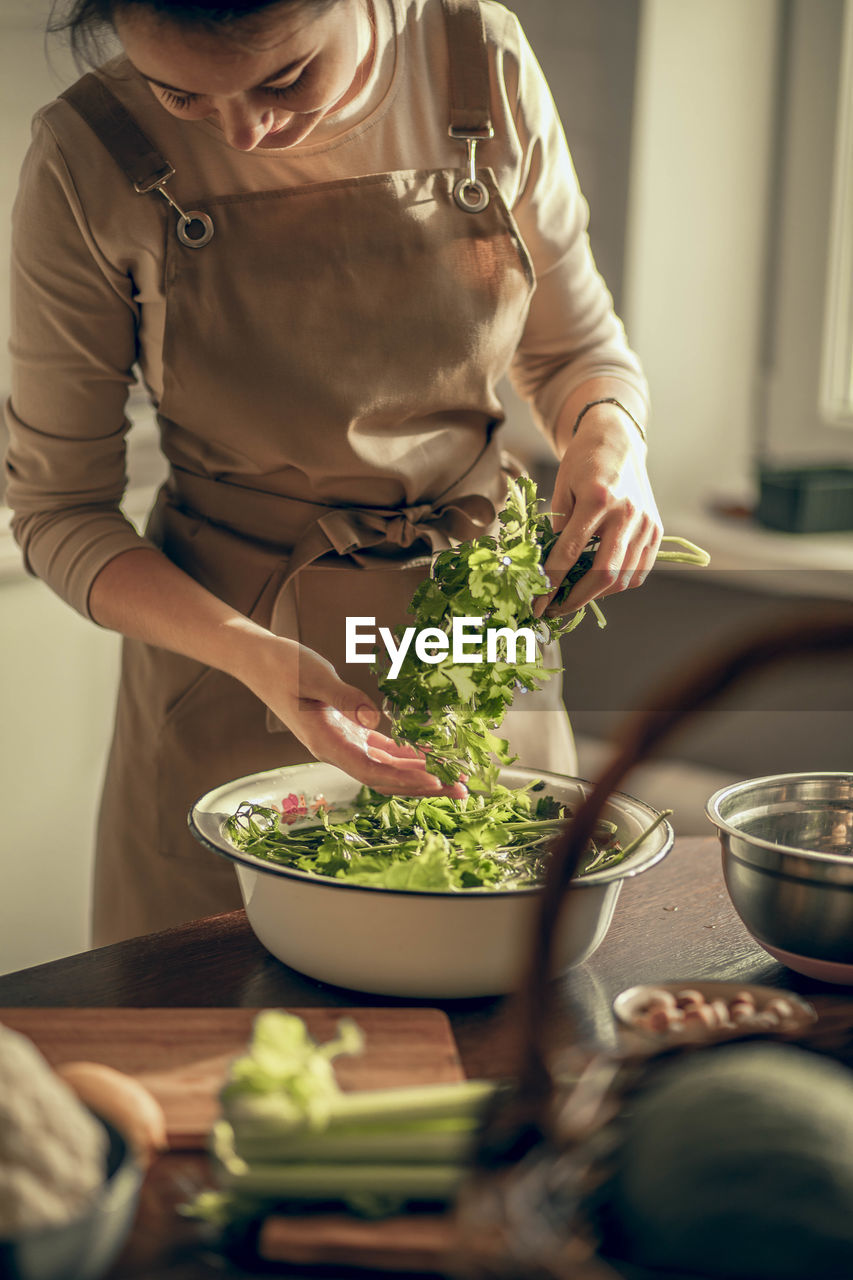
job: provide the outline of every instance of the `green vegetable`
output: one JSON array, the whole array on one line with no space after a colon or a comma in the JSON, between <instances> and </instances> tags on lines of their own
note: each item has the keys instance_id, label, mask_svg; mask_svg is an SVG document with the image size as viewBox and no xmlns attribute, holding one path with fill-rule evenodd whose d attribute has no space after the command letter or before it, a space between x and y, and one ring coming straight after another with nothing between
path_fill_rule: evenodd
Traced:
<instances>
[{"instance_id":1,"label":"green vegetable","mask_svg":"<svg viewBox=\"0 0 853 1280\"><path fill-rule=\"evenodd\" d=\"M466 776L469 786L489 790L497 780L499 765L511 763L508 743L496 734L516 691L537 689L553 673L544 667L540 651L535 662L509 662L506 642L499 643L497 663L454 664L450 656L433 666L422 663L410 648L395 679L380 674L379 685L396 739L428 751L428 769L447 784ZM568 628L564 619L536 620L532 611L537 597L551 590L542 568L541 541L548 518L537 514L537 492L532 480L510 481L506 507L500 514L497 536L488 535L438 554L433 563L431 576L416 589L410 608L418 629L435 628L451 636L454 618L484 618L484 626L532 629L544 641ZM394 633L399 642L404 627Z\"/></svg>"},{"instance_id":2,"label":"green vegetable","mask_svg":"<svg viewBox=\"0 0 853 1280\"><path fill-rule=\"evenodd\" d=\"M255 1216L280 1201L318 1202L342 1201L369 1212L389 1211L411 1200L450 1201L463 1179L480 1121L498 1086L492 1082L476 1081L344 1093L339 1087L330 1064L335 1055L360 1051L363 1041L359 1028L351 1020L341 1020L338 1038L321 1046L315 1043L298 1017L280 1010L266 1010L256 1017L250 1051L233 1063L220 1096L223 1114L211 1134L211 1151L221 1192L204 1192L183 1212L216 1221Z\"/></svg>"},{"instance_id":3,"label":"green vegetable","mask_svg":"<svg viewBox=\"0 0 853 1280\"><path fill-rule=\"evenodd\" d=\"M634 1098L619 1122L623 1140L611 1161L615 1176L599 1197L607 1216L606 1242L633 1264L658 1274L749 1278L753 1280L848 1280L853 1270L853 1078L848 1067L792 1045L752 1042L715 1047L661 1064L649 1086Z\"/></svg>"},{"instance_id":4,"label":"green vegetable","mask_svg":"<svg viewBox=\"0 0 853 1280\"><path fill-rule=\"evenodd\" d=\"M534 794L541 783L513 790L497 783L488 794L473 793L463 798L382 796L363 786L351 810L317 813L321 824L300 825L284 822L288 801L283 802L284 815L267 806L244 804L224 823L228 836L238 848L257 857L306 872L384 888L443 891L478 888L513 889L540 883L544 874L549 840L571 812L551 796ZM621 862L638 842L624 847L616 840L614 823L600 822L580 874L603 870Z\"/></svg>"},{"instance_id":5,"label":"green vegetable","mask_svg":"<svg viewBox=\"0 0 853 1280\"><path fill-rule=\"evenodd\" d=\"M512 762L507 741L496 734L517 691L536 689L556 672L544 666L540 647L534 662L508 661L507 641L500 641L497 662L453 663L451 653L435 665L424 664L410 647L395 678L380 673L379 683L396 740L417 746L428 753L427 769L447 784L466 776L468 787L488 791L497 780L500 765ZM418 630L436 628L450 638L455 618L483 618L483 627L530 628L542 643L573 630L587 614L585 606L569 616L537 619L532 612L537 598L552 591L543 566L558 537L547 514L539 512L535 482L524 477L510 482L506 506L499 516L499 531L440 553L434 560L431 575L415 592L410 608ZM681 550L660 550L657 559L700 565L710 562L706 552L683 539L666 537L663 542L676 544ZM553 602L561 604L577 581L591 568L598 542L595 538L568 573ZM606 621L594 600L589 607L602 627ZM398 627L394 635L399 644L404 628Z\"/></svg>"}]
</instances>

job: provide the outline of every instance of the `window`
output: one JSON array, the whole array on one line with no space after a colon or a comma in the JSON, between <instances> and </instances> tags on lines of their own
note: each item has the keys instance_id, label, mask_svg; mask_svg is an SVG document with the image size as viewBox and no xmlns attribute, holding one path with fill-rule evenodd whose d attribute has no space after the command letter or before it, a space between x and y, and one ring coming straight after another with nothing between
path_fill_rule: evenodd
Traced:
<instances>
[{"instance_id":1,"label":"window","mask_svg":"<svg viewBox=\"0 0 853 1280\"><path fill-rule=\"evenodd\" d=\"M837 117L825 320L823 334L820 403L821 414L829 424L853 426L853 0L846 0Z\"/></svg>"}]
</instances>

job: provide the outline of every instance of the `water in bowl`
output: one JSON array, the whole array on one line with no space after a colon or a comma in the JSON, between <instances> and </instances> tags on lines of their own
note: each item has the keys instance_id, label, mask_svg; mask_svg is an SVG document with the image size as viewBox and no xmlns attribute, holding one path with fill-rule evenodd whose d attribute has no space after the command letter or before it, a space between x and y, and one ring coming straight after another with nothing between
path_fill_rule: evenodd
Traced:
<instances>
[{"instance_id":1,"label":"water in bowl","mask_svg":"<svg viewBox=\"0 0 853 1280\"><path fill-rule=\"evenodd\" d=\"M853 808L836 804L818 805L813 803L810 807L794 810L780 810L744 816L736 822L738 829L746 835L756 837L770 843L795 849L844 857L853 857Z\"/></svg>"}]
</instances>

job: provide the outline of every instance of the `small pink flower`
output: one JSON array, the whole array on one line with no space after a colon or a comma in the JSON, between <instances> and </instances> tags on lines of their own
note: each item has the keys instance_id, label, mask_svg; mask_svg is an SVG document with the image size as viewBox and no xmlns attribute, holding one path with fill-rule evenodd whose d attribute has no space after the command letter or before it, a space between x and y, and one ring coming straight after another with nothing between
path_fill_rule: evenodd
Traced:
<instances>
[{"instance_id":1,"label":"small pink flower","mask_svg":"<svg viewBox=\"0 0 853 1280\"><path fill-rule=\"evenodd\" d=\"M283 799L281 807L283 821L287 823L293 822L302 816L307 816L308 811L305 802L305 798L304 794L299 794L291 793Z\"/></svg>"}]
</instances>

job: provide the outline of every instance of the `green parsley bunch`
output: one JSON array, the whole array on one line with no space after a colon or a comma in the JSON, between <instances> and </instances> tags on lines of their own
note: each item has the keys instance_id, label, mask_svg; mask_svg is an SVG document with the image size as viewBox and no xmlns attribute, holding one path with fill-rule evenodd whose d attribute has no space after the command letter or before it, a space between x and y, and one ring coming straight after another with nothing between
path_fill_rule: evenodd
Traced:
<instances>
[{"instance_id":1,"label":"green parsley bunch","mask_svg":"<svg viewBox=\"0 0 853 1280\"><path fill-rule=\"evenodd\" d=\"M435 628L451 636L454 618L482 617L484 627L531 628L540 641L535 662L507 662L505 641L499 641L497 662L454 663L450 654L435 665L425 666L409 648L396 679L381 674L379 683L396 740L411 744L428 752L428 769L443 782L451 783L466 775L469 787L490 790L496 781L500 765L512 762L507 742L496 734L516 692L536 689L558 669L544 667L541 645L580 622L584 609L568 618L538 619L532 614L536 598L552 590L543 568L543 549L557 539L548 516L539 512L535 482L525 476L516 481L510 480L507 504L500 514L497 535L487 535L438 554L433 563L431 576L416 589L409 611L415 616L418 629ZM398 641L404 628L398 627L395 634Z\"/></svg>"},{"instance_id":2,"label":"green parsley bunch","mask_svg":"<svg viewBox=\"0 0 853 1280\"><path fill-rule=\"evenodd\" d=\"M428 770L448 785L465 776L469 789L491 791L501 766L512 762L507 741L496 734L516 692L533 690L562 669L545 667L541 648L550 640L573 630L586 616L586 605L566 616L536 618L532 612L537 597L551 593L551 585L543 567L558 537L548 514L537 511L539 501L534 480L524 477L509 481L507 502L499 517L499 532L466 542L435 557L431 576L415 591L409 611L415 616L418 629L436 628L451 636L454 618L483 617L483 626L533 630L539 642L535 662L507 662L505 641L501 641L497 662L453 663L451 652L436 665L423 664L410 647L395 678L380 674L378 681L395 739L426 751ZM665 536L655 560L706 566L710 558L705 551L682 538ZM552 603L561 606L574 586L591 568L599 543L595 536L563 579ZM594 600L588 604L600 627L607 625L600 608ZM398 643L405 628L395 629Z\"/></svg>"}]
</instances>

